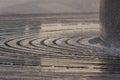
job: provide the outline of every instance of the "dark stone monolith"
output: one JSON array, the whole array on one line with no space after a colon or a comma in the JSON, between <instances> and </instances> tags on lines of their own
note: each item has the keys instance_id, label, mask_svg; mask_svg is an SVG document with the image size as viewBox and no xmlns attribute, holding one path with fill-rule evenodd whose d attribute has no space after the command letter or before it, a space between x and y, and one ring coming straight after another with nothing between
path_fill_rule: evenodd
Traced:
<instances>
[{"instance_id":1,"label":"dark stone monolith","mask_svg":"<svg viewBox=\"0 0 120 80\"><path fill-rule=\"evenodd\" d=\"M101 24L102 25L101 30L100 37L104 42L112 47L120 47L120 0L101 0L100 12L100 16Z\"/></svg>"}]
</instances>

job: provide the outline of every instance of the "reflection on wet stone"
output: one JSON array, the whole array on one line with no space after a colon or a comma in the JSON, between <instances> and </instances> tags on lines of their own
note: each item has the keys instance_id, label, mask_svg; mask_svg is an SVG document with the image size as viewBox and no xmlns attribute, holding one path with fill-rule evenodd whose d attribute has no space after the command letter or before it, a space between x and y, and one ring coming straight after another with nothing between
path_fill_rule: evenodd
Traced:
<instances>
[{"instance_id":1,"label":"reflection on wet stone","mask_svg":"<svg viewBox=\"0 0 120 80\"><path fill-rule=\"evenodd\" d=\"M0 79L7 80L17 80L21 79L28 80L74 80L72 79L79 80L111 80L116 79L114 80L119 80L120 76L119 77L120 71L120 64L119 51L117 50L112 50L107 47L104 46L98 37L99 35L99 29L100 25L98 19L98 15L97 17L95 13L94 15L79 15L79 22L73 22L69 20L65 23L61 23L61 21L58 23L59 20L57 20L57 23L49 23L51 22L46 23L46 20L40 21L38 24L40 25L28 25L29 21L24 23L28 23L21 26L16 26L22 23L17 23L17 25L12 27L11 26L7 26L3 29L2 27L0 30L0 37L5 38L2 40L1 38L0 49ZM67 20L66 18L63 19Z\"/></svg>"}]
</instances>

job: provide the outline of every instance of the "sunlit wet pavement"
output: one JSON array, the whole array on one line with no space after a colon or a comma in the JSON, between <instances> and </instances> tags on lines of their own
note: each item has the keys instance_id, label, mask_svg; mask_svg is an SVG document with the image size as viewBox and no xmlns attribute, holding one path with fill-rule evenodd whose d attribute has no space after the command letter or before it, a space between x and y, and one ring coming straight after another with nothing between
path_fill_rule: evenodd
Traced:
<instances>
[{"instance_id":1,"label":"sunlit wet pavement","mask_svg":"<svg viewBox=\"0 0 120 80\"><path fill-rule=\"evenodd\" d=\"M42 23L38 26L26 25L19 27L5 27L0 29L0 79L3 80L114 80L119 80L120 76L120 64L119 51L114 49L110 50L112 49L107 48L99 43L89 43L89 39L90 40L99 36L99 31L100 25L98 21L91 21L94 19L89 18L89 21L86 21L85 18L80 18L83 20L79 22L67 23Z\"/></svg>"}]
</instances>

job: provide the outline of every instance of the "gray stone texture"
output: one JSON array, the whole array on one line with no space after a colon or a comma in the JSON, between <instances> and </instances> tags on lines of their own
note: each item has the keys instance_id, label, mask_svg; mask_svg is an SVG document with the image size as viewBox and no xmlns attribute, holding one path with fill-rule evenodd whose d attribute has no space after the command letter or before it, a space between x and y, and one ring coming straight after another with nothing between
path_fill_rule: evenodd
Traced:
<instances>
[{"instance_id":1,"label":"gray stone texture","mask_svg":"<svg viewBox=\"0 0 120 80\"><path fill-rule=\"evenodd\" d=\"M101 7L100 11L101 9L100 14L102 15L100 15L102 27L101 28L101 36L102 40L103 40L112 47L120 47L120 1L118 0L101 0Z\"/></svg>"}]
</instances>

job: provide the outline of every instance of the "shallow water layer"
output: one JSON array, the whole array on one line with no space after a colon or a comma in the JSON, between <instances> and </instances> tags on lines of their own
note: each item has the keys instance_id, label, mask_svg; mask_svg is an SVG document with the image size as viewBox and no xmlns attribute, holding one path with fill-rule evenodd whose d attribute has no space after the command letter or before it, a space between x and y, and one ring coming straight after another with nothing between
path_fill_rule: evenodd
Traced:
<instances>
[{"instance_id":1,"label":"shallow water layer","mask_svg":"<svg viewBox=\"0 0 120 80\"><path fill-rule=\"evenodd\" d=\"M26 24L18 27L17 25L13 27L6 26L5 29L1 27L0 32L0 79L5 80L18 80L22 79L27 80L42 80L40 79L47 80L99 80L119 80L120 76L120 62L119 51L117 50L112 50L108 48L104 47L100 44L96 42L93 44L88 41L96 37L99 37L99 31L100 25L97 17L87 17L87 22L85 17L82 21L69 23L42 23L39 25L35 26Z\"/></svg>"}]
</instances>

